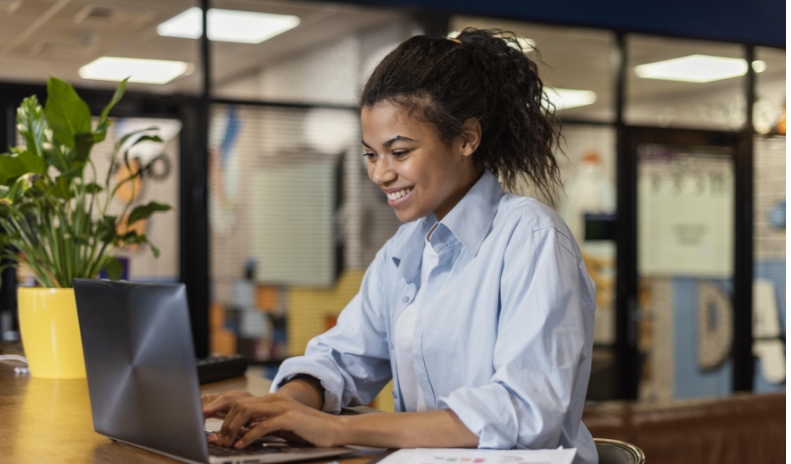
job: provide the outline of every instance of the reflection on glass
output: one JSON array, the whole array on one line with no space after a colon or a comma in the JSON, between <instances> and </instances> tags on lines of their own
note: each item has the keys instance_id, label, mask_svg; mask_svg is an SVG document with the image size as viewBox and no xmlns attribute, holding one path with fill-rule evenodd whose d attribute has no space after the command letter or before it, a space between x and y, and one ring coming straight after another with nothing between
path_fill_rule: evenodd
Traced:
<instances>
[{"instance_id":1,"label":"reflection on glass","mask_svg":"<svg viewBox=\"0 0 791 464\"><path fill-rule=\"evenodd\" d=\"M254 106L213 105L211 116L210 139L210 236L212 303L210 311L211 349L213 353L242 353L252 360L275 363L290 355L301 354L310 338L332 327L338 314L358 291L363 273L374 254L395 231L399 224L382 193L368 180L364 172L360 147L359 118L356 111L324 108L309 109Z\"/></svg>"},{"instance_id":2,"label":"reflection on glass","mask_svg":"<svg viewBox=\"0 0 791 464\"><path fill-rule=\"evenodd\" d=\"M734 175L731 149L712 147L678 147L655 144L644 144L638 147L638 259L640 276L638 302L640 311L639 346L643 360L639 396L645 399L664 399L730 395L732 366L730 360L733 332L733 316L731 303L733 264L733 247Z\"/></svg>"},{"instance_id":3,"label":"reflection on glass","mask_svg":"<svg viewBox=\"0 0 791 464\"><path fill-rule=\"evenodd\" d=\"M745 120L745 100L744 79L748 66L745 60L743 47L739 45L634 35L628 35L627 40L627 68L625 121L632 125L740 130ZM754 63L754 69L760 70L763 63Z\"/></svg>"}]
</instances>

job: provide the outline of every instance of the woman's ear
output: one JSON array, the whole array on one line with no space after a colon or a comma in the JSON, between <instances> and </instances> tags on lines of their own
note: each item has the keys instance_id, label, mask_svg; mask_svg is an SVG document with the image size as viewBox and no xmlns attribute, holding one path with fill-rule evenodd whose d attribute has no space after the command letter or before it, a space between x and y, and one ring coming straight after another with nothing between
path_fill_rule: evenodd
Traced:
<instances>
[{"instance_id":1,"label":"woman's ear","mask_svg":"<svg viewBox=\"0 0 791 464\"><path fill-rule=\"evenodd\" d=\"M477 119L471 117L464 122L461 133L459 137L459 142L460 154L463 156L471 156L477 149L480 143L482 131L480 123Z\"/></svg>"}]
</instances>

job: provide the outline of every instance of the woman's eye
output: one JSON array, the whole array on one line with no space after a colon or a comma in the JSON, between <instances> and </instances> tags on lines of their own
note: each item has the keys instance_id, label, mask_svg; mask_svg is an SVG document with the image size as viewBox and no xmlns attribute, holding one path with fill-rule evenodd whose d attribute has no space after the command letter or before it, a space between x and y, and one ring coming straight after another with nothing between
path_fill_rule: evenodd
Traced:
<instances>
[{"instance_id":1,"label":"woman's eye","mask_svg":"<svg viewBox=\"0 0 791 464\"><path fill-rule=\"evenodd\" d=\"M364 152L362 155L362 156L367 158L370 159L374 158L377 155L374 153L368 152Z\"/></svg>"},{"instance_id":2,"label":"woman's eye","mask_svg":"<svg viewBox=\"0 0 791 464\"><path fill-rule=\"evenodd\" d=\"M401 157L404 156L409 153L409 150L407 150L403 151L393 152L393 155L397 157Z\"/></svg>"}]
</instances>

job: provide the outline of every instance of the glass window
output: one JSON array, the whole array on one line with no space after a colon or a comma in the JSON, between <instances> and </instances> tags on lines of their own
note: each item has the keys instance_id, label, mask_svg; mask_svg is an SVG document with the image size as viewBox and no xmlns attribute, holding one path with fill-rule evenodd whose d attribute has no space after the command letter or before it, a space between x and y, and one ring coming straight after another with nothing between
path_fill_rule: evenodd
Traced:
<instances>
[{"instance_id":1,"label":"glass window","mask_svg":"<svg viewBox=\"0 0 791 464\"><path fill-rule=\"evenodd\" d=\"M743 46L732 44L674 39L629 34L627 38L627 65L625 121L629 125L714 129L732 131L742 129L745 119L745 90L744 75L747 71ZM755 63L756 70L761 69L761 64Z\"/></svg>"},{"instance_id":2,"label":"glass window","mask_svg":"<svg viewBox=\"0 0 791 464\"><path fill-rule=\"evenodd\" d=\"M786 79L786 50L756 47L756 60L761 63L760 68L762 72L756 74L756 99L753 118L755 130L760 134L785 135Z\"/></svg>"},{"instance_id":3,"label":"glass window","mask_svg":"<svg viewBox=\"0 0 791 464\"><path fill-rule=\"evenodd\" d=\"M196 40L158 36L156 27L163 21L194 5L193 0L172 0L167 2L114 2L110 5L81 2L58 2L34 1L6 2L0 18L0 42L4 51L0 57L0 80L15 82L45 83L50 75L68 81L76 86L113 89L121 78L131 74L140 79L165 83L130 83L129 89L148 92L177 93L196 93L200 91L201 79L199 56L199 46ZM175 61L162 68L158 62L143 65L126 61L107 61L112 58L162 60Z\"/></svg>"},{"instance_id":4,"label":"glass window","mask_svg":"<svg viewBox=\"0 0 791 464\"><path fill-rule=\"evenodd\" d=\"M733 147L699 146L669 142L664 143L648 142L637 145L638 169L637 177L638 211L638 270L640 276L638 294L640 313L639 345L642 361L639 395L642 399L655 400L729 395L732 390L732 370L733 312L731 301L733 286L734 176Z\"/></svg>"},{"instance_id":5,"label":"glass window","mask_svg":"<svg viewBox=\"0 0 791 464\"><path fill-rule=\"evenodd\" d=\"M616 132L613 127L566 124L563 128L563 154L559 154L564 191L559 197L558 210L578 242L587 269L596 286L596 309L594 323L594 344L588 394L588 400L607 400L615 397L615 375L614 366L615 322L616 247L615 238L612 234L616 209L616 171L615 160Z\"/></svg>"},{"instance_id":6,"label":"glass window","mask_svg":"<svg viewBox=\"0 0 791 464\"><path fill-rule=\"evenodd\" d=\"M488 28L497 28L513 32L524 41L525 48L529 50L533 47L538 51L528 51L528 57L537 62L541 79L548 88L549 100L556 104L558 114L561 118L602 121L612 121L614 117L614 75L615 65L613 59L614 37L611 32L591 29L559 27L512 21L462 16L454 16L451 21L451 31L462 31L465 27Z\"/></svg>"},{"instance_id":7,"label":"glass window","mask_svg":"<svg viewBox=\"0 0 791 464\"><path fill-rule=\"evenodd\" d=\"M753 352L756 359L754 388L756 392L785 391L786 374L785 343L786 308L786 196L785 75L785 51L776 49L756 48L756 58L766 63L766 70L757 76L757 99L754 112L755 129L759 134L754 136L754 246L753 329L754 341Z\"/></svg>"},{"instance_id":8,"label":"glass window","mask_svg":"<svg viewBox=\"0 0 791 464\"><path fill-rule=\"evenodd\" d=\"M119 137L136 130L157 126L162 143L142 142L128 150L131 170L143 169L143 174L133 188L119 189L108 213L119 215L123 213L125 201L132 200L131 208L154 201L169 204L173 208L166 212L153 215L150 219L137 221L134 227L145 234L151 243L161 251L157 259L147 246L125 246L118 255L128 267L128 280L146 282L174 283L179 281L179 170L181 121L172 119L132 118L116 118L105 141L97 145L92 156L98 173L105 173L109 166L109 156L115 143ZM120 158L113 171L118 181L129 174Z\"/></svg>"},{"instance_id":9,"label":"glass window","mask_svg":"<svg viewBox=\"0 0 791 464\"><path fill-rule=\"evenodd\" d=\"M594 324L594 345L591 378L589 383L588 400L604 400L614 398L616 394L614 380L615 307L616 259L617 248L613 234L616 209L616 132L614 127L579 124L565 124L562 129L561 149L556 154L560 166L563 188L557 190L555 208L568 226L578 243L588 271L596 285L596 308ZM527 182L522 182L515 190L517 194L534 197L547 204L552 203Z\"/></svg>"}]
</instances>

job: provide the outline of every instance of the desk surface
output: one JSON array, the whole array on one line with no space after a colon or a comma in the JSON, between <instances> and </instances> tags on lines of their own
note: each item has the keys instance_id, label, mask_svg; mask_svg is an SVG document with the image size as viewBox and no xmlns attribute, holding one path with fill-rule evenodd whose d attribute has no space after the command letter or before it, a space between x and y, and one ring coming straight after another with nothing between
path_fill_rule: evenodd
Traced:
<instances>
[{"instance_id":1,"label":"desk surface","mask_svg":"<svg viewBox=\"0 0 791 464\"><path fill-rule=\"evenodd\" d=\"M141 463L174 463L178 461L127 445L113 442L93 430L87 384L86 380L44 380L15 375L10 364L0 363L0 460L4 463L44 463L48 462L71 463L106 463L111 464ZM258 396L268 391L270 382L263 377L261 369L251 367L246 376L208 385L202 388L202 392L219 392L233 390L247 390ZM338 460L343 464L367 464L371 456Z\"/></svg>"}]
</instances>

